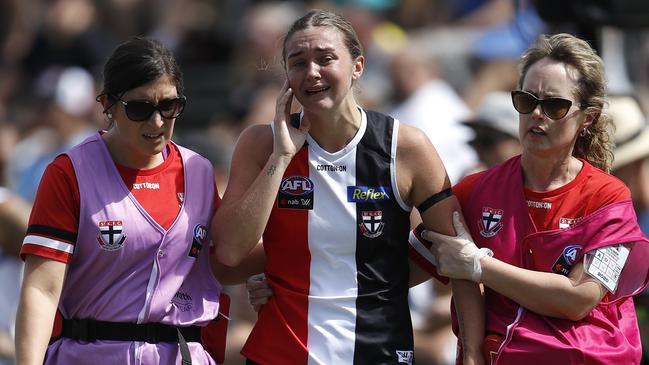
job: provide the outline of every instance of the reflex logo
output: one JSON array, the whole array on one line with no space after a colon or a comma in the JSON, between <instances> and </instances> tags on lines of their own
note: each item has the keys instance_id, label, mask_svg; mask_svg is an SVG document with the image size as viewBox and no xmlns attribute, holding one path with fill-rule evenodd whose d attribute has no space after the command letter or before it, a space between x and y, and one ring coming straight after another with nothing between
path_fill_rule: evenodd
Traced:
<instances>
[{"instance_id":1,"label":"reflex logo","mask_svg":"<svg viewBox=\"0 0 649 365\"><path fill-rule=\"evenodd\" d=\"M281 183L280 188L280 192L295 196L300 196L308 194L313 191L313 184L311 180L307 177L303 176L291 176L285 178Z\"/></svg>"},{"instance_id":2,"label":"reflex logo","mask_svg":"<svg viewBox=\"0 0 649 365\"><path fill-rule=\"evenodd\" d=\"M391 187L379 186L375 187L361 186L347 186L347 196L348 202L376 202L385 201L390 199L391 191Z\"/></svg>"}]
</instances>

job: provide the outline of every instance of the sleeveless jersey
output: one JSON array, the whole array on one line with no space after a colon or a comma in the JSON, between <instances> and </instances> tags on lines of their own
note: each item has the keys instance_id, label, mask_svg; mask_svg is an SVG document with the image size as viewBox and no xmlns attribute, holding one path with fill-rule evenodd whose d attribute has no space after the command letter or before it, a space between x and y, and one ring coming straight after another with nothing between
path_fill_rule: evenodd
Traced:
<instances>
[{"instance_id":1,"label":"sleeveless jersey","mask_svg":"<svg viewBox=\"0 0 649 365\"><path fill-rule=\"evenodd\" d=\"M266 275L274 294L261 309L257 322L241 354L261 364L413 364L413 335L407 299L409 274L408 261L409 208L400 197L396 181L395 163L399 122L379 113L361 110L362 122L357 134L342 150L332 153L325 151L309 135L305 144L292 160L285 173L263 237L266 259ZM299 114L294 114L291 119L299 124Z\"/></svg>"},{"instance_id":2,"label":"sleeveless jersey","mask_svg":"<svg viewBox=\"0 0 649 365\"><path fill-rule=\"evenodd\" d=\"M59 309L65 318L90 319L118 322L146 323L151 322L182 326L205 325L217 315L220 286L212 274L209 263L209 241L207 228L212 217L215 192L212 165L194 152L178 146L184 165L185 199L176 220L168 230L163 229L141 206L129 191L118 172L100 135L96 134L67 152L73 165L79 188L80 200L79 228L72 260L69 265L61 295ZM88 343L62 338L50 345L45 363L83 364L92 358L103 363L132 363L143 364L176 362L179 345L171 343L152 344L138 342L100 341ZM193 359L196 364L214 364L212 360L199 343L188 343Z\"/></svg>"}]
</instances>

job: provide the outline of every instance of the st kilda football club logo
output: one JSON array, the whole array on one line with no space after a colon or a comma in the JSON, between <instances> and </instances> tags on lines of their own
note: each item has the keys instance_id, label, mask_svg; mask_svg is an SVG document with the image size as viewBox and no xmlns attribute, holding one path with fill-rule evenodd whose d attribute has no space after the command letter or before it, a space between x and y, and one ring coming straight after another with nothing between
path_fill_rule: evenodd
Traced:
<instances>
[{"instance_id":1,"label":"st kilda football club logo","mask_svg":"<svg viewBox=\"0 0 649 365\"><path fill-rule=\"evenodd\" d=\"M113 251L118 250L122 248L126 238L126 234L123 233L123 226L121 220L114 220L110 221L100 221L98 226L99 230L99 234L96 238L101 248L108 251Z\"/></svg>"},{"instance_id":2,"label":"st kilda football club logo","mask_svg":"<svg viewBox=\"0 0 649 365\"><path fill-rule=\"evenodd\" d=\"M201 224L196 224L193 230L193 235L192 242L188 256L196 258L199 256L200 252L206 243L207 241L207 227Z\"/></svg>"},{"instance_id":3,"label":"st kilda football club logo","mask_svg":"<svg viewBox=\"0 0 649 365\"><path fill-rule=\"evenodd\" d=\"M482 216L478 223L480 230L480 234L484 237L489 238L494 236L502 229L503 225L501 221L503 214L503 209L496 209L488 207L482 207Z\"/></svg>"},{"instance_id":4,"label":"st kilda football club logo","mask_svg":"<svg viewBox=\"0 0 649 365\"><path fill-rule=\"evenodd\" d=\"M361 211L361 217L362 221L359 225L361 231L364 236L370 238L375 238L381 235L385 224L382 220L382 211Z\"/></svg>"}]
</instances>

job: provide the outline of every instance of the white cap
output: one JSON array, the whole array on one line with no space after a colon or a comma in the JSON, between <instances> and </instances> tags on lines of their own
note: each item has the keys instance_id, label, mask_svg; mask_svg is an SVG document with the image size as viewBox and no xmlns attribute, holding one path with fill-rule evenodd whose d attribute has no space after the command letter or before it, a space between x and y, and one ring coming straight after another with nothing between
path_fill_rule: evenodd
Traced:
<instances>
[{"instance_id":1,"label":"white cap","mask_svg":"<svg viewBox=\"0 0 649 365\"><path fill-rule=\"evenodd\" d=\"M496 130L504 133L514 138L518 139L519 135L519 114L514 108L512 102L510 92L493 92L486 95L474 115L463 123L469 126L487 126Z\"/></svg>"},{"instance_id":2,"label":"white cap","mask_svg":"<svg viewBox=\"0 0 649 365\"><path fill-rule=\"evenodd\" d=\"M66 112L73 115L81 116L89 111L94 105L95 83L94 79L90 73L81 67L76 66L64 67L52 67L46 70L37 78L36 85L37 94L42 97L51 98L62 109Z\"/></svg>"},{"instance_id":3,"label":"white cap","mask_svg":"<svg viewBox=\"0 0 649 365\"><path fill-rule=\"evenodd\" d=\"M645 117L637 101L632 96L611 96L609 99L609 108L607 112L611 117L615 129L614 138L616 145L614 149L614 160L612 166L613 170L639 159L649 157L649 128Z\"/></svg>"}]
</instances>

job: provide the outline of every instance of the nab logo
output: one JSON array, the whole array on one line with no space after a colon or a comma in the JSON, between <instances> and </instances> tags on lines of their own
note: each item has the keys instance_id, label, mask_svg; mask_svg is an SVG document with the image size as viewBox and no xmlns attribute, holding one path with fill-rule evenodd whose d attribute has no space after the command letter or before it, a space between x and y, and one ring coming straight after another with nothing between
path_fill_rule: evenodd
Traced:
<instances>
[{"instance_id":1,"label":"nab logo","mask_svg":"<svg viewBox=\"0 0 649 365\"><path fill-rule=\"evenodd\" d=\"M308 194L313 191L313 184L311 180L307 177L301 176L290 176L283 180L280 186L280 191L283 193L295 196L300 196Z\"/></svg>"},{"instance_id":2,"label":"nab logo","mask_svg":"<svg viewBox=\"0 0 649 365\"><path fill-rule=\"evenodd\" d=\"M314 184L308 177L295 175L284 178L280 185L277 202L279 208L288 209L305 209L312 210L314 205L313 201L314 195Z\"/></svg>"}]
</instances>

